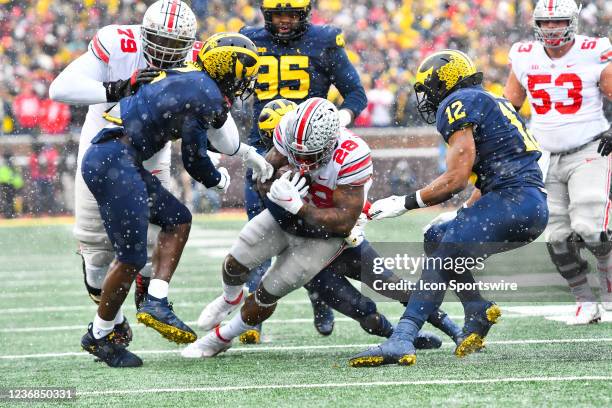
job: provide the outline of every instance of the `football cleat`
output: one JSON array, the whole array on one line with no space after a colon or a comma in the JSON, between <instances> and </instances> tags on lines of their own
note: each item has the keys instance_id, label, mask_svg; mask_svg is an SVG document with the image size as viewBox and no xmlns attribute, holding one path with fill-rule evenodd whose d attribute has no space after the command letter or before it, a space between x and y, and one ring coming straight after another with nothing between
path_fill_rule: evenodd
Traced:
<instances>
[{"instance_id":1,"label":"football cleat","mask_svg":"<svg viewBox=\"0 0 612 408\"><path fill-rule=\"evenodd\" d=\"M569 325L585 325L594 323L598 323L601 319L601 313L599 309L598 304L594 302L578 302L577 305L575 315L566 323Z\"/></svg>"},{"instance_id":2,"label":"football cleat","mask_svg":"<svg viewBox=\"0 0 612 408\"><path fill-rule=\"evenodd\" d=\"M172 304L168 302L167 298L159 299L147 295L146 299L141 307L137 312L137 318L139 322L159 332L162 336L170 341L180 344L192 343L198 338L193 330L179 319L173 312Z\"/></svg>"},{"instance_id":3,"label":"football cleat","mask_svg":"<svg viewBox=\"0 0 612 408\"><path fill-rule=\"evenodd\" d=\"M81 340L81 346L84 350L105 362L108 366L117 368L136 367L140 367L143 363L141 359L136 355L127 350L125 344L121 344L116 341L116 332L113 331L101 339L95 339L92 332L93 323L90 323L86 333Z\"/></svg>"},{"instance_id":4,"label":"football cleat","mask_svg":"<svg viewBox=\"0 0 612 408\"><path fill-rule=\"evenodd\" d=\"M235 310L240 306L245 297L245 292L244 289L234 301L227 301L223 295L219 296L207 305L202 311L197 321L197 326L204 330L211 330L219 325L224 320Z\"/></svg>"},{"instance_id":5,"label":"football cleat","mask_svg":"<svg viewBox=\"0 0 612 408\"><path fill-rule=\"evenodd\" d=\"M242 344L260 344L262 335L261 334L261 323L254 328L246 331L242 333L239 337L239 342Z\"/></svg>"},{"instance_id":6,"label":"football cleat","mask_svg":"<svg viewBox=\"0 0 612 408\"><path fill-rule=\"evenodd\" d=\"M461 358L478 351L482 350L485 346L485 338L493 324L495 324L501 316L501 309L494 302L486 302L480 309L470 313L466 313L465 323L461 337L458 339L457 346L454 353L457 357Z\"/></svg>"},{"instance_id":7,"label":"football cleat","mask_svg":"<svg viewBox=\"0 0 612 408\"><path fill-rule=\"evenodd\" d=\"M392 337L380 345L368 349L350 358L348 363L352 367L373 367L387 364L412 365L416 363L416 351L412 342L395 338Z\"/></svg>"},{"instance_id":8,"label":"football cleat","mask_svg":"<svg viewBox=\"0 0 612 408\"><path fill-rule=\"evenodd\" d=\"M181 351L182 357L189 358L210 358L228 350L232 346L232 341L221 338L219 331L219 326L202 338L191 344Z\"/></svg>"},{"instance_id":9,"label":"football cleat","mask_svg":"<svg viewBox=\"0 0 612 408\"><path fill-rule=\"evenodd\" d=\"M414 341L413 344L416 349L436 349L440 348L442 344L442 340L436 335L432 333L424 331L419 331L417 336Z\"/></svg>"},{"instance_id":10,"label":"football cleat","mask_svg":"<svg viewBox=\"0 0 612 408\"><path fill-rule=\"evenodd\" d=\"M134 294L136 309L137 311L141 307L145 299L147 294L150 281L150 277L145 277L138 273L135 280L135 290Z\"/></svg>"},{"instance_id":11,"label":"football cleat","mask_svg":"<svg viewBox=\"0 0 612 408\"><path fill-rule=\"evenodd\" d=\"M334 327L334 315L332 309L325 303L321 301L311 299L313 309L314 317L314 326L318 333L324 336L328 336L332 334Z\"/></svg>"}]
</instances>

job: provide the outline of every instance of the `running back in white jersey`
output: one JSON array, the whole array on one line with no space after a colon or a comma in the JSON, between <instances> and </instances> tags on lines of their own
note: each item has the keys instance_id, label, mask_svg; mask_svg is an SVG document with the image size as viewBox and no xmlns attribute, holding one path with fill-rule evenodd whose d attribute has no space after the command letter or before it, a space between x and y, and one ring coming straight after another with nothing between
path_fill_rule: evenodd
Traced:
<instances>
[{"instance_id":1,"label":"running back in white jersey","mask_svg":"<svg viewBox=\"0 0 612 408\"><path fill-rule=\"evenodd\" d=\"M331 160L325 165L310 174L311 182L308 195L304 198L306 202L310 202L318 208L334 208L333 197L333 192L339 185L364 186L364 205L370 188L373 169L370 148L363 140L345 128L340 128L340 133L336 147L332 154ZM274 139L274 146L284 156L288 157L285 141L286 127L288 115L285 115L275 130Z\"/></svg>"},{"instance_id":2,"label":"running back in white jersey","mask_svg":"<svg viewBox=\"0 0 612 408\"><path fill-rule=\"evenodd\" d=\"M555 153L566 151L589 142L597 135L609 127L602 108L602 94L598 86L601 73L608 64L611 47L609 38L593 38L580 35L576 35L574 44L567 54L561 58L552 60L546 53L542 44L536 41L514 43L509 54L513 72L526 91L532 110L531 128L542 148Z\"/></svg>"},{"instance_id":3,"label":"running back in white jersey","mask_svg":"<svg viewBox=\"0 0 612 408\"><path fill-rule=\"evenodd\" d=\"M141 25L109 25L100 29L90 42L87 52L92 54L99 62L105 65L104 78L99 79L103 82L108 82L128 79L136 70L146 68L147 64L142 50L141 31ZM85 121L82 128L79 146L78 162L80 167L81 160L85 152L90 145L93 138L102 128L112 125L101 116L105 111L114 106L118 111L119 104L114 102L90 105ZM150 159L151 162L158 161L162 167L170 165L170 149L168 147L157 154L158 160ZM204 43L196 41L193 47L193 52L188 54L186 60L193 61ZM118 112L112 111L113 116L121 116ZM152 168L146 167L150 170L159 170ZM160 167L156 164L152 167Z\"/></svg>"}]
</instances>

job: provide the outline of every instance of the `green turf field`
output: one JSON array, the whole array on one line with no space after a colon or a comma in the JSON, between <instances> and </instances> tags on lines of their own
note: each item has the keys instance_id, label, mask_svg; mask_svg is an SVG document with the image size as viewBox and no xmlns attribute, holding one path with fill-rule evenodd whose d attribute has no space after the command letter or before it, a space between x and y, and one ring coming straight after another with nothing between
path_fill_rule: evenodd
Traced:
<instances>
[{"instance_id":1,"label":"green turf field","mask_svg":"<svg viewBox=\"0 0 612 408\"><path fill-rule=\"evenodd\" d=\"M71 236L71 225L17 226L0 226L0 346L0 387L77 387L78 401L66 405L153 407L164 406L247 406L256 407L297 406L511 406L612 406L612 323L604 323L587 327L568 327L563 323L530 313L531 307L516 308L516 304L501 304L504 315L499 324L492 329L485 352L460 360L454 358L449 340L438 350L419 353L416 366L355 369L347 367L347 357L380 340L363 332L358 324L338 315L333 335L324 339L313 329L311 309L304 290L296 291L283 300L264 330L264 343L257 346L238 346L218 358L200 361L181 360L178 347L167 342L152 330L135 324L133 298L130 294L125 311L134 328L134 340L130 348L144 359L144 367L136 369L110 369L79 350L79 341L96 310L83 288L79 257L75 253L76 245ZM208 217L195 221L192 236L171 287L170 296L179 317L193 323L204 305L220 293L220 262L243 222ZM422 225L433 215L421 213L368 225L368 235L371 240L417 240ZM378 307L395 322L403 310L400 305L382 302ZM457 321L462 310L455 303L444 307ZM543 258L533 268L551 268ZM47 402L47 406L61 406L55 402Z\"/></svg>"}]
</instances>

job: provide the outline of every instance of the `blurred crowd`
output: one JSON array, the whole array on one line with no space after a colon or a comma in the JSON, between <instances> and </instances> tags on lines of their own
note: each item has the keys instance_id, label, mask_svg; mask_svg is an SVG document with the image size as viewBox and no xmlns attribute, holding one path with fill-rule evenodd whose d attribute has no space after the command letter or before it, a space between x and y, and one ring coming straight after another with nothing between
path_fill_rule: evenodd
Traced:
<instances>
[{"instance_id":1,"label":"blurred crowd","mask_svg":"<svg viewBox=\"0 0 612 408\"><path fill-rule=\"evenodd\" d=\"M312 22L316 24L333 24L343 29L349 57L360 73L369 101L368 108L356 119L356 126L373 127L402 126L418 126L423 124L417 112L412 85L419 60L434 50L451 47L466 51L485 73L486 87L500 94L508 71L508 51L514 41L533 38L531 16L534 0L313 0ZM0 0L0 137L11 134L48 135L69 133L78 134L87 107L72 107L48 99L48 86L55 76L72 60L86 50L89 41L100 27L113 23L139 24L147 7L154 1L120 0L55 1L51 0ZM198 33L200 39L218 31L237 31L244 25L263 25L263 19L259 10L259 0L194 0L189 2L199 20ZM612 17L612 2L607 0L583 0L579 32L587 35L608 36ZM59 186L63 167L43 166L43 171L37 171L35 163L30 159L22 165L26 188L36 189L37 194L49 195L49 184ZM47 152L48 147L36 144L31 154L53 163L70 162L71 152L57 152L57 157ZM42 208L46 212L63 212L71 209L63 208ZM237 119L248 118L248 107L236 115ZM6 156L0 163L4 167L13 160ZM332 90L330 99L337 100L341 97ZM22 204L27 211L27 200Z\"/></svg>"},{"instance_id":2,"label":"blurred crowd","mask_svg":"<svg viewBox=\"0 0 612 408\"><path fill-rule=\"evenodd\" d=\"M411 126L421 124L414 110L412 86L413 74L420 59L433 50L450 47L466 50L486 74L488 88L499 93L507 75L508 49L516 40L532 38L531 19L533 0L423 0L319 0L313 2L312 23L331 23L342 28L345 34L347 52L360 72L371 104L357 122L357 126ZM78 128L83 118L83 110L51 101L47 95L48 85L63 67L86 50L88 43L98 28L111 23L139 23L150 1L118 0L53 1L49 0L0 0L0 86L2 129L3 133L53 134L66 132L72 127ZM262 19L257 0L192 0L191 5L199 20L199 36L204 37L217 31L236 31L243 25L262 25ZM607 36L612 18L612 2L604 0L584 0L579 31L591 35Z\"/></svg>"}]
</instances>

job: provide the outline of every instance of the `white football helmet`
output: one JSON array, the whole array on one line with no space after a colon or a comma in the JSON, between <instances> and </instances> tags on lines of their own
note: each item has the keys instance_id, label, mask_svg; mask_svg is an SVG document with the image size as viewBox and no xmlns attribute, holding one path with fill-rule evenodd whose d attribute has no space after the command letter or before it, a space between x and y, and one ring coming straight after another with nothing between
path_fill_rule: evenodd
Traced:
<instances>
[{"instance_id":1,"label":"white football helmet","mask_svg":"<svg viewBox=\"0 0 612 408\"><path fill-rule=\"evenodd\" d=\"M300 104L294 114L289 117L287 126L286 143L289 162L303 173L311 172L320 168L328 163L337 142L340 127L338 111L332 103L322 98L311 98Z\"/></svg>"},{"instance_id":2,"label":"white football helmet","mask_svg":"<svg viewBox=\"0 0 612 408\"><path fill-rule=\"evenodd\" d=\"M574 40L575 35L578 27L578 17L581 6L579 8L574 0L538 0L533 13L533 22L536 40L540 41L546 48L558 48ZM552 21L567 21L567 26L559 28L547 29L540 27L539 23L543 21Z\"/></svg>"},{"instance_id":3,"label":"white football helmet","mask_svg":"<svg viewBox=\"0 0 612 408\"><path fill-rule=\"evenodd\" d=\"M188 5L180 0L158 0L146 10L141 28L141 34L145 59L152 66L164 69L174 67L183 63L195 40L197 22L194 14Z\"/></svg>"}]
</instances>

